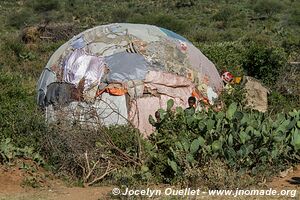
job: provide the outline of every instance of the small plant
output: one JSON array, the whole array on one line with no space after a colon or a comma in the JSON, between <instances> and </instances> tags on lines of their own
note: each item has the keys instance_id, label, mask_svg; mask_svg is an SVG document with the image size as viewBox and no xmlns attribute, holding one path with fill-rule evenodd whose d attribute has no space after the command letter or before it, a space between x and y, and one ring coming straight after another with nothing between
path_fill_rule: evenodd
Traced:
<instances>
[{"instance_id":1,"label":"small plant","mask_svg":"<svg viewBox=\"0 0 300 200\"><path fill-rule=\"evenodd\" d=\"M34 151L34 148L26 146L23 148L16 147L12 142L13 141L9 138L5 138L7 139L3 139L0 143L0 156L2 163L5 163L12 164L12 163L16 158L20 158L31 159L37 163L38 165L42 165L45 164L44 160L40 155L40 154Z\"/></svg>"}]
</instances>

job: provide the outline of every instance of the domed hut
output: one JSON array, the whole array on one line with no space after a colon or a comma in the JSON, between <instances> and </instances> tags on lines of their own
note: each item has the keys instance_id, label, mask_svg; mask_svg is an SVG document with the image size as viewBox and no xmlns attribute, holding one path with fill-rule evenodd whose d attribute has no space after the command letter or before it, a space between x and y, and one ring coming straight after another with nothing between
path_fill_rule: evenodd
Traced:
<instances>
[{"instance_id":1,"label":"domed hut","mask_svg":"<svg viewBox=\"0 0 300 200\"><path fill-rule=\"evenodd\" d=\"M75 36L56 50L49 60L39 79L37 88L38 92L37 99L38 105L45 108L47 120L52 121L57 119L57 115L61 110L68 111L67 118L99 123L106 125L131 123L147 136L154 130L148 121L149 115L153 115L157 109L166 107L167 100L173 99L176 106L186 107L188 98L192 95L205 99L211 104L223 88L222 81L215 66L204 54L185 38L169 30L152 25L121 23L117 23L94 27Z\"/></svg>"}]
</instances>

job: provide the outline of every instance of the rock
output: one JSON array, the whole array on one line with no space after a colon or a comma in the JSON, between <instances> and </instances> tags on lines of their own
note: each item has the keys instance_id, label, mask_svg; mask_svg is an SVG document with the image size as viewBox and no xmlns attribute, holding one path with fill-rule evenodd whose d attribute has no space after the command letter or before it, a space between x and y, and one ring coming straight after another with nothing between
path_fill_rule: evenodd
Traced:
<instances>
[{"instance_id":1,"label":"rock","mask_svg":"<svg viewBox=\"0 0 300 200\"><path fill-rule=\"evenodd\" d=\"M245 81L245 87L244 87L246 91L246 107L262 112L266 112L268 107L268 101L267 97L269 90L265 87L256 79L252 77L246 76L244 77Z\"/></svg>"}]
</instances>

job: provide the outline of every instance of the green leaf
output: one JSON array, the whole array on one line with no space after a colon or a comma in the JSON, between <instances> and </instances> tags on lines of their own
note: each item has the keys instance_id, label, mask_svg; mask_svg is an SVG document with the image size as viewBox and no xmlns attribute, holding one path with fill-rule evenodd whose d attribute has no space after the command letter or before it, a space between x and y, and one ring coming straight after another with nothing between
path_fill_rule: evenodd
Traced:
<instances>
[{"instance_id":1,"label":"green leaf","mask_svg":"<svg viewBox=\"0 0 300 200\"><path fill-rule=\"evenodd\" d=\"M231 120L233 117L233 116L235 113L237 109L237 104L236 103L232 103L229 107L226 113L226 117Z\"/></svg>"},{"instance_id":2,"label":"green leaf","mask_svg":"<svg viewBox=\"0 0 300 200\"><path fill-rule=\"evenodd\" d=\"M212 150L215 152L221 149L222 147L222 143L218 140L217 140L213 142L212 145Z\"/></svg>"},{"instance_id":3,"label":"green leaf","mask_svg":"<svg viewBox=\"0 0 300 200\"><path fill-rule=\"evenodd\" d=\"M300 128L300 121L297 122L297 127Z\"/></svg>"},{"instance_id":4,"label":"green leaf","mask_svg":"<svg viewBox=\"0 0 300 200\"><path fill-rule=\"evenodd\" d=\"M241 118L240 124L242 125L246 124L249 120L249 118L248 114L244 114L242 120Z\"/></svg>"},{"instance_id":5,"label":"green leaf","mask_svg":"<svg viewBox=\"0 0 300 200\"><path fill-rule=\"evenodd\" d=\"M214 125L215 121L211 119L209 119L206 121L207 127L208 132L209 131L213 129L214 127Z\"/></svg>"},{"instance_id":6,"label":"green leaf","mask_svg":"<svg viewBox=\"0 0 300 200\"><path fill-rule=\"evenodd\" d=\"M179 150L183 150L183 148L182 144L178 141L176 143L175 141L175 145Z\"/></svg>"},{"instance_id":7,"label":"green leaf","mask_svg":"<svg viewBox=\"0 0 300 200\"><path fill-rule=\"evenodd\" d=\"M260 131L254 130L254 135L257 137L261 137L261 135Z\"/></svg>"},{"instance_id":8,"label":"green leaf","mask_svg":"<svg viewBox=\"0 0 300 200\"><path fill-rule=\"evenodd\" d=\"M168 164L176 174L177 170L178 171L177 163L175 161L171 161L168 157Z\"/></svg>"},{"instance_id":9,"label":"green leaf","mask_svg":"<svg viewBox=\"0 0 300 200\"><path fill-rule=\"evenodd\" d=\"M228 145L231 146L233 145L233 139L232 134L229 134L228 139Z\"/></svg>"},{"instance_id":10,"label":"green leaf","mask_svg":"<svg viewBox=\"0 0 300 200\"><path fill-rule=\"evenodd\" d=\"M186 158L188 162L193 163L195 161L194 156L190 153L188 154L187 154Z\"/></svg>"},{"instance_id":11,"label":"green leaf","mask_svg":"<svg viewBox=\"0 0 300 200\"><path fill-rule=\"evenodd\" d=\"M190 152L193 154L198 151L200 144L199 140L197 139L193 140L193 142L191 144L190 148Z\"/></svg>"},{"instance_id":12,"label":"green leaf","mask_svg":"<svg viewBox=\"0 0 300 200\"><path fill-rule=\"evenodd\" d=\"M174 100L173 99L169 99L167 102L167 110L171 110L171 109L174 105Z\"/></svg>"},{"instance_id":13,"label":"green leaf","mask_svg":"<svg viewBox=\"0 0 300 200\"><path fill-rule=\"evenodd\" d=\"M183 147L186 152L188 152L189 148L189 144L187 140L184 140L181 142Z\"/></svg>"},{"instance_id":14,"label":"green leaf","mask_svg":"<svg viewBox=\"0 0 300 200\"><path fill-rule=\"evenodd\" d=\"M244 145L247 139L247 134L243 131L241 131L239 135L242 145L243 143Z\"/></svg>"},{"instance_id":15,"label":"green leaf","mask_svg":"<svg viewBox=\"0 0 300 200\"><path fill-rule=\"evenodd\" d=\"M149 168L147 166L143 165L141 167L141 171L144 172L150 171L149 170Z\"/></svg>"},{"instance_id":16,"label":"green leaf","mask_svg":"<svg viewBox=\"0 0 300 200\"><path fill-rule=\"evenodd\" d=\"M184 111L182 107L176 107L176 113L178 114L182 114Z\"/></svg>"},{"instance_id":17,"label":"green leaf","mask_svg":"<svg viewBox=\"0 0 300 200\"><path fill-rule=\"evenodd\" d=\"M198 138L200 146L203 147L205 145L205 141L203 137L201 136L198 137Z\"/></svg>"},{"instance_id":18,"label":"green leaf","mask_svg":"<svg viewBox=\"0 0 300 200\"><path fill-rule=\"evenodd\" d=\"M297 151L298 150L300 149L300 133L298 129L296 127L293 132L293 135L291 143Z\"/></svg>"},{"instance_id":19,"label":"green leaf","mask_svg":"<svg viewBox=\"0 0 300 200\"><path fill-rule=\"evenodd\" d=\"M238 111L236 113L235 111L234 117L235 119L240 120L242 119L244 114L242 112Z\"/></svg>"},{"instance_id":20,"label":"green leaf","mask_svg":"<svg viewBox=\"0 0 300 200\"><path fill-rule=\"evenodd\" d=\"M204 146L206 151L209 153L211 153L211 146L209 145L205 146Z\"/></svg>"},{"instance_id":21,"label":"green leaf","mask_svg":"<svg viewBox=\"0 0 300 200\"><path fill-rule=\"evenodd\" d=\"M225 115L224 112L221 111L217 113L216 118L222 120L223 119Z\"/></svg>"},{"instance_id":22,"label":"green leaf","mask_svg":"<svg viewBox=\"0 0 300 200\"><path fill-rule=\"evenodd\" d=\"M151 125L155 125L156 122L155 121L153 117L151 116L153 115L149 115L148 121Z\"/></svg>"},{"instance_id":23,"label":"green leaf","mask_svg":"<svg viewBox=\"0 0 300 200\"><path fill-rule=\"evenodd\" d=\"M200 131L204 130L204 129L206 126L204 122L199 122L198 125L199 130L202 130Z\"/></svg>"},{"instance_id":24,"label":"green leaf","mask_svg":"<svg viewBox=\"0 0 300 200\"><path fill-rule=\"evenodd\" d=\"M166 111L162 109L158 109L158 111L160 115L160 119L163 120L165 119L167 112Z\"/></svg>"}]
</instances>

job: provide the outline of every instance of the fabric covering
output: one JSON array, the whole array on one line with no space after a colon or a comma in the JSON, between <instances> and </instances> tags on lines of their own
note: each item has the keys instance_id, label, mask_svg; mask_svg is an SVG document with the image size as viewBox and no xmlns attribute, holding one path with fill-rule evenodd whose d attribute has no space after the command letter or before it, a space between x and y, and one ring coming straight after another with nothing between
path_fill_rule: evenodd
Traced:
<instances>
[{"instance_id":1,"label":"fabric covering","mask_svg":"<svg viewBox=\"0 0 300 200\"><path fill-rule=\"evenodd\" d=\"M158 97L142 97L144 98L139 98L133 101L130 106L129 116L129 120L142 132L145 133L146 138L150 133L154 132L154 128L148 121L149 115L155 116L154 115L156 111L160 106L160 102Z\"/></svg>"},{"instance_id":2,"label":"fabric covering","mask_svg":"<svg viewBox=\"0 0 300 200\"><path fill-rule=\"evenodd\" d=\"M77 119L100 123L107 125L131 123L147 136L154 130L148 120L149 114L153 115L157 109L166 107L166 102L170 99L174 100L176 106L186 107L188 98L197 90L198 99L206 100L207 104L212 104L223 88L223 83L213 63L197 48L185 38L169 30L152 25L123 23L115 23L95 27L84 31L71 39L53 53L39 79L37 90L38 94L37 99L38 105L46 107L47 117L53 119L57 118L57 105L64 105L62 110L68 112L76 112L79 116L67 115L71 120ZM89 109L93 110L94 116L86 113ZM57 83L50 85L54 82L62 82L63 84Z\"/></svg>"},{"instance_id":3,"label":"fabric covering","mask_svg":"<svg viewBox=\"0 0 300 200\"><path fill-rule=\"evenodd\" d=\"M46 68L45 68L40 77L37 85L38 91L37 97L37 101L39 106L43 107L45 106L44 101L45 95L46 97L47 90L47 86L56 81L56 78L55 73L50 70Z\"/></svg>"},{"instance_id":4,"label":"fabric covering","mask_svg":"<svg viewBox=\"0 0 300 200\"><path fill-rule=\"evenodd\" d=\"M138 54L135 54L124 52L120 53L117 53L111 56L106 57L105 60L110 70L109 77L109 81L116 81L120 82L134 80L142 80L144 79L148 69L148 64L144 58L144 57Z\"/></svg>"},{"instance_id":5,"label":"fabric covering","mask_svg":"<svg viewBox=\"0 0 300 200\"><path fill-rule=\"evenodd\" d=\"M86 46L86 42L85 42L83 37L81 35L80 37L74 40L71 44L72 47L76 49L80 49Z\"/></svg>"},{"instance_id":6,"label":"fabric covering","mask_svg":"<svg viewBox=\"0 0 300 200\"><path fill-rule=\"evenodd\" d=\"M98 124L109 125L120 124L126 124L128 121L128 116L127 111L126 100L125 95L121 96L114 96L104 93L101 99L97 99L93 104L89 104L85 102L72 101L67 107L62 107L62 109L56 111L53 105L50 105L46 107L47 112L46 113L48 121L52 122L59 119L61 117L65 119L69 119L70 122L75 121L84 122L84 124L95 126Z\"/></svg>"},{"instance_id":7,"label":"fabric covering","mask_svg":"<svg viewBox=\"0 0 300 200\"><path fill-rule=\"evenodd\" d=\"M45 98L44 101L45 106L48 106L52 104L54 106L64 106L71 102L72 100L72 90L74 89L74 85L66 83L60 83L54 82L49 85L47 89L47 93Z\"/></svg>"},{"instance_id":8,"label":"fabric covering","mask_svg":"<svg viewBox=\"0 0 300 200\"><path fill-rule=\"evenodd\" d=\"M77 85L78 85L79 81L83 78L85 79L85 90L89 88L93 84L99 84L104 72L104 59L100 57L87 55L85 53L83 50L74 50L76 51L72 52L66 60L64 68L64 74L63 81Z\"/></svg>"}]
</instances>

